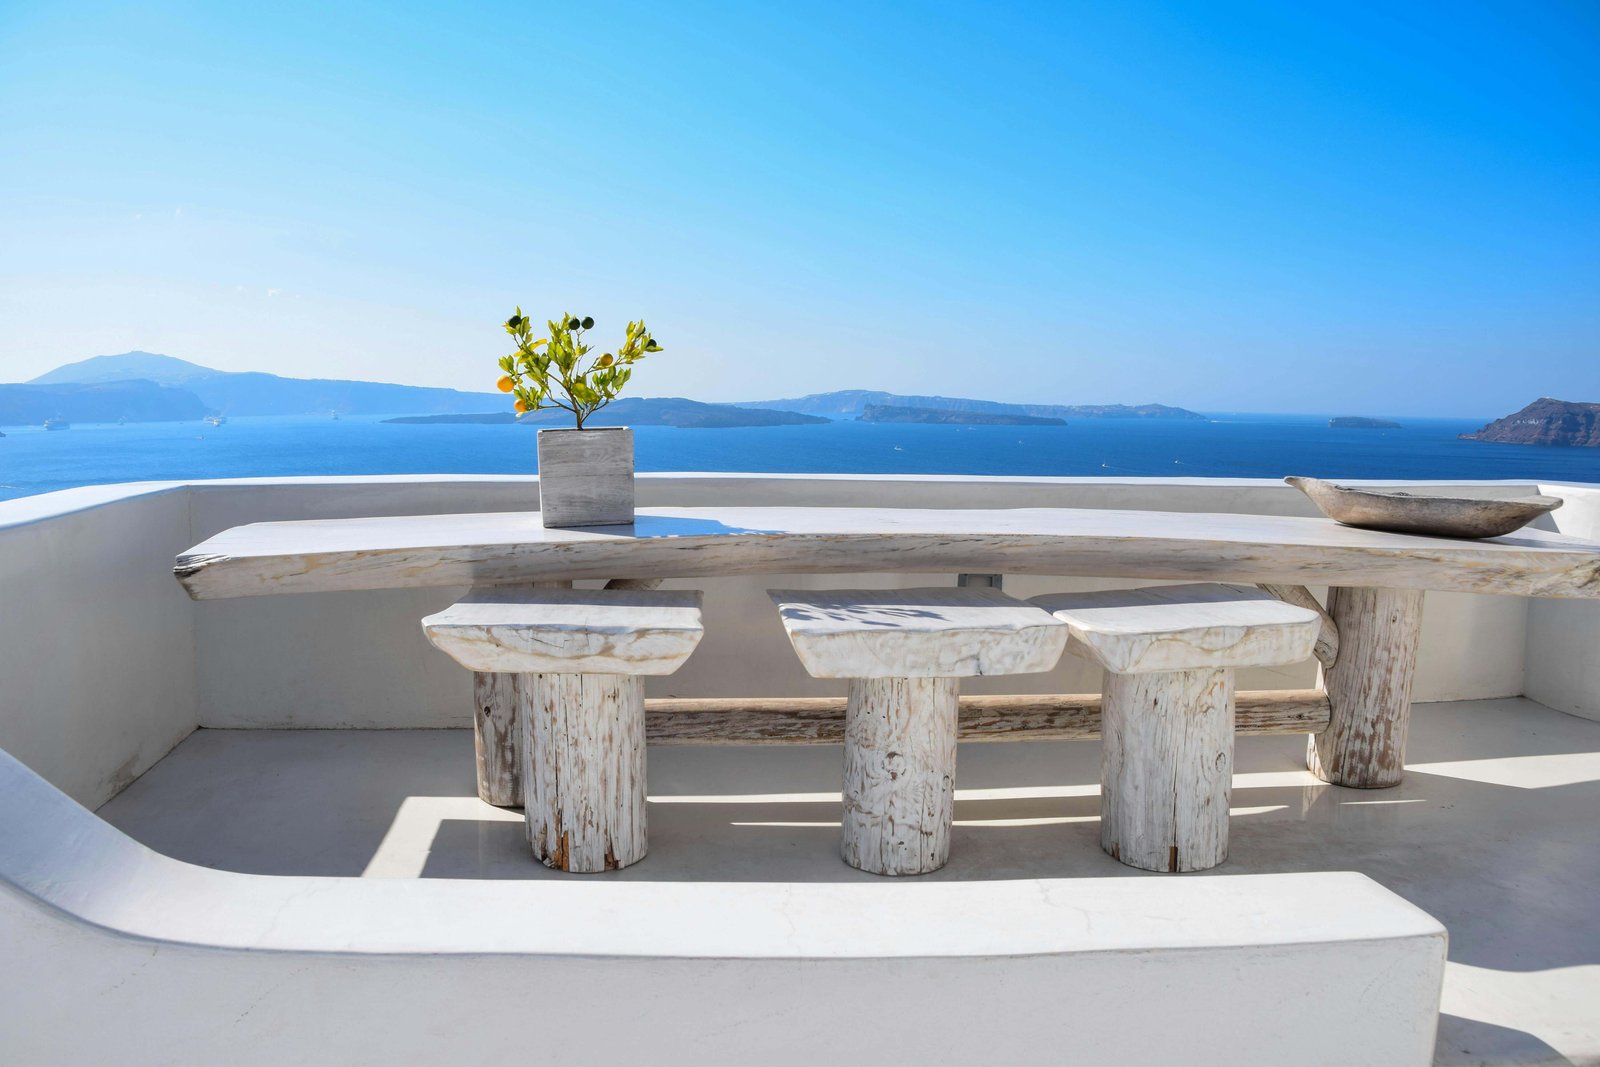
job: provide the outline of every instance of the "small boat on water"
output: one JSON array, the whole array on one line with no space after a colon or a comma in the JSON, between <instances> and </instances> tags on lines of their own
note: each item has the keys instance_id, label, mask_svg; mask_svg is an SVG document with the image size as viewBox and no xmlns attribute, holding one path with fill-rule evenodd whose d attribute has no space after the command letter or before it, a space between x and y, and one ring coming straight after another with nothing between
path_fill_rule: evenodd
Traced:
<instances>
[{"instance_id":1,"label":"small boat on water","mask_svg":"<svg viewBox=\"0 0 1600 1067\"><path fill-rule=\"evenodd\" d=\"M203 420L206 424L215 427L219 427L227 423L227 417L223 415L207 415Z\"/></svg>"},{"instance_id":2,"label":"small boat on water","mask_svg":"<svg viewBox=\"0 0 1600 1067\"><path fill-rule=\"evenodd\" d=\"M47 431L61 431L71 429L71 424L63 417L58 416L47 418L43 424L43 429Z\"/></svg>"}]
</instances>

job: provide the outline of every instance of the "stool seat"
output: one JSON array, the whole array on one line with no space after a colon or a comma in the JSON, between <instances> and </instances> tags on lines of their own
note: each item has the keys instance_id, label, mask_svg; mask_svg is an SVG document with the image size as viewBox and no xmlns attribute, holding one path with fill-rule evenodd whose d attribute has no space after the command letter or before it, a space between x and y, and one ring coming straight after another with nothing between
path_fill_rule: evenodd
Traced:
<instances>
[{"instance_id":1,"label":"stool seat","mask_svg":"<svg viewBox=\"0 0 1600 1067\"><path fill-rule=\"evenodd\" d=\"M644 858L648 847L645 713L642 676L671 674L691 655L702 636L700 591L509 586L474 590L466 599L421 621L427 639L476 673L477 712L474 716L480 796L490 803L523 803L530 850L543 864L573 873L621 869Z\"/></svg>"},{"instance_id":2,"label":"stool seat","mask_svg":"<svg viewBox=\"0 0 1600 1067\"><path fill-rule=\"evenodd\" d=\"M697 590L599 590L504 586L476 589L459 602L421 621L427 638L463 666L476 671L506 673L665 675L675 672L695 650L703 635L701 616L702 593Z\"/></svg>"},{"instance_id":3,"label":"stool seat","mask_svg":"<svg viewBox=\"0 0 1600 1067\"><path fill-rule=\"evenodd\" d=\"M935 588L878 590L769 590L799 660L813 678L948 678L1045 672L1054 667L1064 649L1068 631L1047 612L991 588Z\"/></svg>"},{"instance_id":4,"label":"stool seat","mask_svg":"<svg viewBox=\"0 0 1600 1067\"><path fill-rule=\"evenodd\" d=\"M1147 870L1171 872L1204 870L1221 864L1227 856L1235 718L1234 675L1236 668L1294 663L1312 656L1322 621L1318 612L1288 604L1257 588L1216 584L1192 584L1099 592L1043 595L1031 601L1068 626L1072 651L1103 666L1101 848L1122 863Z\"/></svg>"},{"instance_id":5,"label":"stool seat","mask_svg":"<svg viewBox=\"0 0 1600 1067\"><path fill-rule=\"evenodd\" d=\"M1282 665L1301 661L1311 656L1320 627L1320 616L1311 610L1288 604L1255 587L1207 583L1081 593L1045 594L1029 601L1067 625L1071 650L1116 674L1140 674L1208 668L1237 668Z\"/></svg>"},{"instance_id":6,"label":"stool seat","mask_svg":"<svg viewBox=\"0 0 1600 1067\"><path fill-rule=\"evenodd\" d=\"M770 590L798 659L814 678L850 678L845 727L840 856L853 867L880 875L916 875L933 871L947 862L952 827L960 677L1043 672L1053 668L1066 646L1067 628L1044 611L989 587L883 590Z\"/></svg>"}]
</instances>

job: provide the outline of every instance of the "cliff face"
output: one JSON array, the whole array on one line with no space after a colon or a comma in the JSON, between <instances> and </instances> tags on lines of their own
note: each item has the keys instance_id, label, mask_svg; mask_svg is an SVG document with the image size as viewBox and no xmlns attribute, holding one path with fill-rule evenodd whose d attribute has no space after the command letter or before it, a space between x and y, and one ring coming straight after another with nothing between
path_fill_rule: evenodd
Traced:
<instances>
[{"instance_id":1,"label":"cliff face","mask_svg":"<svg viewBox=\"0 0 1600 1067\"><path fill-rule=\"evenodd\" d=\"M1600 447L1600 404L1563 401L1550 398L1541 398L1515 413L1490 423L1475 433L1461 435L1461 439L1508 443L1586 447Z\"/></svg>"}]
</instances>

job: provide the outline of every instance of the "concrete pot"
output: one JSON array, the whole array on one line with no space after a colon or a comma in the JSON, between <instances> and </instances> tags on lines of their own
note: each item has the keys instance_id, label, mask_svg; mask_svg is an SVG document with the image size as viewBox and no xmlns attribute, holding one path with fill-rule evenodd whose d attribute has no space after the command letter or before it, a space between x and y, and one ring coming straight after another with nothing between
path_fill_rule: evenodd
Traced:
<instances>
[{"instance_id":1,"label":"concrete pot","mask_svg":"<svg viewBox=\"0 0 1600 1067\"><path fill-rule=\"evenodd\" d=\"M544 527L552 528L631 524L634 520L634 455L632 430L623 426L592 429L539 429L537 439L541 516Z\"/></svg>"}]
</instances>

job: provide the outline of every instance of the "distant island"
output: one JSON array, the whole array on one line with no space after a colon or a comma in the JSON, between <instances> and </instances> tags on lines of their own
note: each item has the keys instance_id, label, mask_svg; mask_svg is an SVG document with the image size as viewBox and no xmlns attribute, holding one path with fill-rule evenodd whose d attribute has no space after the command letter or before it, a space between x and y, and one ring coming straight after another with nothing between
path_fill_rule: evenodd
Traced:
<instances>
[{"instance_id":1,"label":"distant island","mask_svg":"<svg viewBox=\"0 0 1600 1067\"><path fill-rule=\"evenodd\" d=\"M15 403L13 392L39 386L53 386L59 413L72 421L177 421L199 418L208 413L233 416L296 415L318 414L371 415L460 412L504 406L504 395L350 380L289 378L266 373L221 371L163 354L138 351L97 357L61 366L22 385L0 385L0 423L39 421L31 416L14 420L9 415ZM141 381L147 393L138 404L130 393L128 406L107 408L94 395L110 386L125 387ZM159 401L147 387L158 386L167 391Z\"/></svg>"},{"instance_id":2,"label":"distant island","mask_svg":"<svg viewBox=\"0 0 1600 1067\"><path fill-rule=\"evenodd\" d=\"M729 428L828 423L826 418L780 410L743 408L732 405L703 403L683 398L625 398L613 402L588 419L585 425L602 426L635 426L660 425L684 428ZM388 423L413 424L513 424L543 427L566 425L572 417L561 409L546 409L519 417L508 411L483 414L450 414L407 416L382 420Z\"/></svg>"},{"instance_id":3,"label":"distant island","mask_svg":"<svg viewBox=\"0 0 1600 1067\"><path fill-rule=\"evenodd\" d=\"M868 404L856 421L875 423L899 423L973 425L1009 425L1064 426L1068 424L1063 418L1003 413L969 411Z\"/></svg>"},{"instance_id":4,"label":"distant island","mask_svg":"<svg viewBox=\"0 0 1600 1067\"><path fill-rule=\"evenodd\" d=\"M514 419L504 394L337 379L302 379L257 372L223 371L164 354L135 351L67 363L26 383L0 384L0 425L40 425L47 417L82 423L172 421L197 421L207 416L383 415L404 423L515 423L539 426L565 424L567 413L555 409ZM682 398L623 398L604 410L594 425L662 425L686 428L716 428L815 424L838 420L961 424L1058 425L1066 419L1206 419L1198 413L1164 405L1068 405L1018 404L974 399L898 394L868 390L843 390L791 399L711 404Z\"/></svg>"},{"instance_id":5,"label":"distant island","mask_svg":"<svg viewBox=\"0 0 1600 1067\"><path fill-rule=\"evenodd\" d=\"M142 380L74 385L28 384L0 384L0 425L40 425L47 419L62 417L70 422L163 421L200 420L208 411L207 406L191 392Z\"/></svg>"},{"instance_id":6,"label":"distant island","mask_svg":"<svg viewBox=\"0 0 1600 1067\"><path fill-rule=\"evenodd\" d=\"M1206 416L1185 409L1158 404L1131 405L1075 405L1019 404L963 398L898 394L867 390L842 390L788 399L739 402L738 406L748 408L773 408L845 420L859 419L869 405L932 410L942 410L1030 416L1050 418L1181 419L1207 421Z\"/></svg>"},{"instance_id":7,"label":"distant island","mask_svg":"<svg viewBox=\"0 0 1600 1067\"><path fill-rule=\"evenodd\" d=\"M1494 421L1473 433L1459 435L1460 439L1504 443L1576 447L1600 447L1600 403L1571 402L1546 397L1537 400L1515 413Z\"/></svg>"},{"instance_id":8,"label":"distant island","mask_svg":"<svg viewBox=\"0 0 1600 1067\"><path fill-rule=\"evenodd\" d=\"M1401 423L1391 420L1378 418L1351 416L1342 416L1329 419L1329 427L1337 429L1351 428L1356 429L1402 429Z\"/></svg>"}]
</instances>

